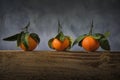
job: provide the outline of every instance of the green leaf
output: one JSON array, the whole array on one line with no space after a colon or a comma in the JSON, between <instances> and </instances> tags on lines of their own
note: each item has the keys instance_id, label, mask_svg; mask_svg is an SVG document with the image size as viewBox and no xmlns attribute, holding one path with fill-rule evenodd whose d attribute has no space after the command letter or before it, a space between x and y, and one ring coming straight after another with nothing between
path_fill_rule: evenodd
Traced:
<instances>
[{"instance_id":1,"label":"green leaf","mask_svg":"<svg viewBox=\"0 0 120 80\"><path fill-rule=\"evenodd\" d=\"M104 37L104 35L100 33L96 33L92 35L93 37L94 38L98 40L99 40Z\"/></svg>"},{"instance_id":2,"label":"green leaf","mask_svg":"<svg viewBox=\"0 0 120 80\"><path fill-rule=\"evenodd\" d=\"M23 43L27 50L28 50L29 46L28 42L28 38L29 34L27 33L23 33L21 36L21 42Z\"/></svg>"},{"instance_id":3,"label":"green leaf","mask_svg":"<svg viewBox=\"0 0 120 80\"><path fill-rule=\"evenodd\" d=\"M25 38L24 42L23 42L25 46L27 49L27 51L29 47L28 40L29 34L27 33L25 33Z\"/></svg>"},{"instance_id":4,"label":"green leaf","mask_svg":"<svg viewBox=\"0 0 120 80\"><path fill-rule=\"evenodd\" d=\"M110 50L110 46L108 40L106 38L102 38L101 40L100 38L100 45L102 49L106 50Z\"/></svg>"},{"instance_id":5,"label":"green leaf","mask_svg":"<svg viewBox=\"0 0 120 80\"><path fill-rule=\"evenodd\" d=\"M53 49L52 44L52 43L54 39L55 38L50 39L48 42L48 46L52 49Z\"/></svg>"},{"instance_id":6,"label":"green leaf","mask_svg":"<svg viewBox=\"0 0 120 80\"><path fill-rule=\"evenodd\" d=\"M73 46L80 42L81 45L81 42L84 38L86 35L86 34L82 35L81 35L74 41L72 46Z\"/></svg>"},{"instance_id":7,"label":"green leaf","mask_svg":"<svg viewBox=\"0 0 120 80\"><path fill-rule=\"evenodd\" d=\"M19 47L21 43L21 37L24 33L22 30L21 34L20 32L17 38L17 46Z\"/></svg>"},{"instance_id":8,"label":"green leaf","mask_svg":"<svg viewBox=\"0 0 120 80\"><path fill-rule=\"evenodd\" d=\"M5 41L16 41L19 34L20 33L14 35L3 39Z\"/></svg>"},{"instance_id":9,"label":"green leaf","mask_svg":"<svg viewBox=\"0 0 120 80\"><path fill-rule=\"evenodd\" d=\"M61 41L64 41L65 37L62 31L62 27L59 20L58 21L58 33L56 37L54 37Z\"/></svg>"},{"instance_id":10,"label":"green leaf","mask_svg":"<svg viewBox=\"0 0 120 80\"><path fill-rule=\"evenodd\" d=\"M31 33L30 36L38 43L40 43L40 40L39 36L35 33Z\"/></svg>"},{"instance_id":11,"label":"green leaf","mask_svg":"<svg viewBox=\"0 0 120 80\"><path fill-rule=\"evenodd\" d=\"M110 36L110 32L105 32L104 35L106 38Z\"/></svg>"},{"instance_id":12,"label":"green leaf","mask_svg":"<svg viewBox=\"0 0 120 80\"><path fill-rule=\"evenodd\" d=\"M64 36L69 39L70 43L68 48L66 49L70 49L72 47L73 43L73 39L71 37L67 36Z\"/></svg>"},{"instance_id":13,"label":"green leaf","mask_svg":"<svg viewBox=\"0 0 120 80\"><path fill-rule=\"evenodd\" d=\"M59 33L58 34L55 38L56 38L61 41L64 41L65 37L62 31Z\"/></svg>"}]
</instances>

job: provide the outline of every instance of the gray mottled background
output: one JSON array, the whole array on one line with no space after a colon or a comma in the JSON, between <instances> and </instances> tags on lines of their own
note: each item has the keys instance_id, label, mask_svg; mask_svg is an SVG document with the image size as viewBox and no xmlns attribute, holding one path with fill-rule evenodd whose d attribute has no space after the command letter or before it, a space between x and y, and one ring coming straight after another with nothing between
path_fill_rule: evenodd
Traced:
<instances>
[{"instance_id":1,"label":"gray mottled background","mask_svg":"<svg viewBox=\"0 0 120 80\"><path fill-rule=\"evenodd\" d=\"M80 35L88 32L89 30L90 24L92 19L94 20L94 24L95 28L94 27L94 32L98 32L103 33L107 31L110 31L111 33L111 37L110 35L109 40L111 47L112 51L116 51L120 50L120 4L120 0L0 0L0 50L5 50L3 49L10 50L17 50L21 49L16 46L16 42L7 42L2 40L2 38L15 34L21 31L21 27L22 29L30 20L31 24L29 30L29 31L34 32L35 32L40 35L41 41L39 45L36 49L37 50L52 50L48 47L47 43L50 38L54 37L57 33L57 22L58 18L60 20L63 27L63 32L67 35L69 35L73 37L73 39L74 39ZM83 50L83 49L79 47L76 45L70 50ZM103 49L98 49L101 50Z\"/></svg>"}]
</instances>

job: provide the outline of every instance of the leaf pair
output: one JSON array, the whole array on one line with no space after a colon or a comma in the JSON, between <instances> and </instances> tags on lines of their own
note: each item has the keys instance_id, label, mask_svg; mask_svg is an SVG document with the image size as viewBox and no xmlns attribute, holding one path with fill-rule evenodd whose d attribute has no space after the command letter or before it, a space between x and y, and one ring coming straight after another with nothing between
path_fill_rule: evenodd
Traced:
<instances>
[{"instance_id":1,"label":"leaf pair","mask_svg":"<svg viewBox=\"0 0 120 80\"><path fill-rule=\"evenodd\" d=\"M101 48L102 48L106 50L110 50L110 47L109 42L106 38L102 38L99 40L100 44Z\"/></svg>"},{"instance_id":2,"label":"leaf pair","mask_svg":"<svg viewBox=\"0 0 120 80\"><path fill-rule=\"evenodd\" d=\"M57 34L55 38L56 38L61 41L64 41L65 37L62 31L61 32Z\"/></svg>"},{"instance_id":3,"label":"leaf pair","mask_svg":"<svg viewBox=\"0 0 120 80\"><path fill-rule=\"evenodd\" d=\"M17 46L20 46L21 43L23 43L27 49L28 47L28 43L27 39L29 35L27 34L29 33L26 33L22 31L23 32L18 33L14 35L3 39L5 41L17 41Z\"/></svg>"},{"instance_id":4,"label":"leaf pair","mask_svg":"<svg viewBox=\"0 0 120 80\"><path fill-rule=\"evenodd\" d=\"M107 32L103 34L97 33L94 34L93 37L94 38L98 40L102 49L109 50L110 50L110 45L108 40L107 39L108 36L109 38L110 32Z\"/></svg>"}]
</instances>

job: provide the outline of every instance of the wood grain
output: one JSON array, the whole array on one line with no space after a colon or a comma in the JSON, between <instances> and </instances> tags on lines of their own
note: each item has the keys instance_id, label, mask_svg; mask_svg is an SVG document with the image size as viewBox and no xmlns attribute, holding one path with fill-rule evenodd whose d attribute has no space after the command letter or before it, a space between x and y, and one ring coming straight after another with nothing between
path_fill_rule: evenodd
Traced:
<instances>
[{"instance_id":1,"label":"wood grain","mask_svg":"<svg viewBox=\"0 0 120 80\"><path fill-rule=\"evenodd\" d=\"M23 52L25 51L9 50L0 50L0 80L119 80L120 78L120 52L100 52L102 51L88 53L88 52L70 51L63 52L51 51L29 51Z\"/></svg>"}]
</instances>

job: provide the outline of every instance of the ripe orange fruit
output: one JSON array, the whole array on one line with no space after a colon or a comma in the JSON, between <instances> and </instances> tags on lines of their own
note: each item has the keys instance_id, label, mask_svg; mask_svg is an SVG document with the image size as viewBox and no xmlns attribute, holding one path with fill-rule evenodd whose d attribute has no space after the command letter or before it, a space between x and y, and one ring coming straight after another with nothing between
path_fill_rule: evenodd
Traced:
<instances>
[{"instance_id":1,"label":"ripe orange fruit","mask_svg":"<svg viewBox=\"0 0 120 80\"><path fill-rule=\"evenodd\" d=\"M64 41L61 41L56 38L54 38L52 42L52 48L53 48L58 51L62 51L69 47L70 43L69 39L67 38L64 39Z\"/></svg>"},{"instance_id":2,"label":"ripe orange fruit","mask_svg":"<svg viewBox=\"0 0 120 80\"><path fill-rule=\"evenodd\" d=\"M28 48L25 47L24 43L21 42L20 47L22 49L25 51L30 51L34 50L37 46L38 44L33 38L29 36L27 40L28 40Z\"/></svg>"},{"instance_id":3,"label":"ripe orange fruit","mask_svg":"<svg viewBox=\"0 0 120 80\"><path fill-rule=\"evenodd\" d=\"M99 48L99 44L98 40L95 39L91 36L86 36L82 41L82 46L85 50L90 51L95 51Z\"/></svg>"}]
</instances>

